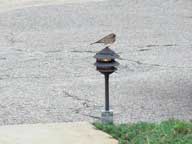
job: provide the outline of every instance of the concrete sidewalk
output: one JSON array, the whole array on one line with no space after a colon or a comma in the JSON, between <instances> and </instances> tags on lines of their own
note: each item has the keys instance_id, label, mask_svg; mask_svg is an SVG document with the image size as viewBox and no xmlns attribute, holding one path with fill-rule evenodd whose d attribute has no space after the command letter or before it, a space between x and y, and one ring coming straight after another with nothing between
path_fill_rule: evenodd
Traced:
<instances>
[{"instance_id":1,"label":"concrete sidewalk","mask_svg":"<svg viewBox=\"0 0 192 144\"><path fill-rule=\"evenodd\" d=\"M78 122L74 123L65 123L45 124L37 124L21 125L1 126L0 129L0 144L117 144L117 141L113 139L107 134L101 131L95 129L94 126L87 122Z\"/></svg>"}]
</instances>

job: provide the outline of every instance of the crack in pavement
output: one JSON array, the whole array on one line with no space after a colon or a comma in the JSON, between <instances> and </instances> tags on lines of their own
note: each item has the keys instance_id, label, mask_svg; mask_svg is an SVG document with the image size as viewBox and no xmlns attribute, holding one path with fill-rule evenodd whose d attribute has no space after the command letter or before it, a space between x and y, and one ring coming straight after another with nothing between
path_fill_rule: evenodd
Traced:
<instances>
[{"instance_id":1,"label":"crack in pavement","mask_svg":"<svg viewBox=\"0 0 192 144\"><path fill-rule=\"evenodd\" d=\"M172 68L183 68L181 69L185 68L192 69L192 67L188 66L190 67L184 66L178 66L164 65L156 64L148 63L144 63L138 60L125 59L121 58L121 60L125 60L128 61L133 62L139 65L143 65L152 66L159 67Z\"/></svg>"},{"instance_id":2,"label":"crack in pavement","mask_svg":"<svg viewBox=\"0 0 192 144\"><path fill-rule=\"evenodd\" d=\"M77 96L73 95L68 92L63 90L63 91L66 96L64 97L69 97L78 101L83 101L88 103L89 102L93 102L87 99L80 98Z\"/></svg>"},{"instance_id":3,"label":"crack in pavement","mask_svg":"<svg viewBox=\"0 0 192 144\"><path fill-rule=\"evenodd\" d=\"M92 114L81 114L81 115L90 117L96 119L101 120L101 117L90 115Z\"/></svg>"},{"instance_id":4,"label":"crack in pavement","mask_svg":"<svg viewBox=\"0 0 192 144\"><path fill-rule=\"evenodd\" d=\"M141 52L145 51L148 51L152 49L147 49L143 48L145 49L140 49L136 51L143 51Z\"/></svg>"},{"instance_id":5,"label":"crack in pavement","mask_svg":"<svg viewBox=\"0 0 192 144\"><path fill-rule=\"evenodd\" d=\"M146 45L146 47L161 47L166 46L164 47L176 46L176 44L168 44L160 45L148 44L150 45Z\"/></svg>"},{"instance_id":6,"label":"crack in pavement","mask_svg":"<svg viewBox=\"0 0 192 144\"><path fill-rule=\"evenodd\" d=\"M75 53L98 53L95 51L88 51L90 50L84 51L74 50L70 52Z\"/></svg>"}]
</instances>

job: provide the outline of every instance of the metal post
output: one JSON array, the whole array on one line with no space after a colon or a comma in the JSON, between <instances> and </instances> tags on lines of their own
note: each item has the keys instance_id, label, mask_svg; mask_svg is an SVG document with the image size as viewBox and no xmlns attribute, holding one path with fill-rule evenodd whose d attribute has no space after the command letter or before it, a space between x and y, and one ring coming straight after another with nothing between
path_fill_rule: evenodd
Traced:
<instances>
[{"instance_id":1,"label":"metal post","mask_svg":"<svg viewBox=\"0 0 192 144\"><path fill-rule=\"evenodd\" d=\"M109 111L109 75L107 72L105 75L105 110L108 111Z\"/></svg>"},{"instance_id":2,"label":"metal post","mask_svg":"<svg viewBox=\"0 0 192 144\"><path fill-rule=\"evenodd\" d=\"M109 108L109 74L111 73L104 73L105 77L105 111L103 111L101 115L101 119L102 123L113 123L113 110L112 112Z\"/></svg>"}]
</instances>

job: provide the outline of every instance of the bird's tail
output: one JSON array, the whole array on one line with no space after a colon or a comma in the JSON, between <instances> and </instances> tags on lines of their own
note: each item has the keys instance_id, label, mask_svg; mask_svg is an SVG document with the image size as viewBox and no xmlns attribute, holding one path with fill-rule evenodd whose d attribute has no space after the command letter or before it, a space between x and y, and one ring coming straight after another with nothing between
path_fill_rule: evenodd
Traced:
<instances>
[{"instance_id":1,"label":"bird's tail","mask_svg":"<svg viewBox=\"0 0 192 144\"><path fill-rule=\"evenodd\" d=\"M97 43L101 43L101 40L97 41L93 43L89 44L92 45Z\"/></svg>"}]
</instances>

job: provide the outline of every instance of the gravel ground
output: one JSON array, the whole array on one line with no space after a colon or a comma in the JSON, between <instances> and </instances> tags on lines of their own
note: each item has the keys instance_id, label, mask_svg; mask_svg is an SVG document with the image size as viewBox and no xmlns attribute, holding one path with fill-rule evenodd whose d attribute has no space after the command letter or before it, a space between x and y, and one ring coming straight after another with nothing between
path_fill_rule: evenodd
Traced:
<instances>
[{"instance_id":1,"label":"gravel ground","mask_svg":"<svg viewBox=\"0 0 192 144\"><path fill-rule=\"evenodd\" d=\"M191 88L192 66L192 0L111 0L109 1L88 2L80 3L66 3L43 5L38 5L38 1L34 7L33 5L14 9L3 9L0 13L0 120L1 125L11 124L32 123L64 122L71 121L94 121L98 119L104 107L104 79L102 75L95 70L93 57L95 53L103 48L102 45L97 45L89 46L90 43L109 33L113 32L117 34L117 43L111 48L121 55L120 66L117 72L111 75L110 80L110 93L111 107L114 112L114 122L158 121L170 118L175 118L188 120L192 119L192 92Z\"/></svg>"}]
</instances>

